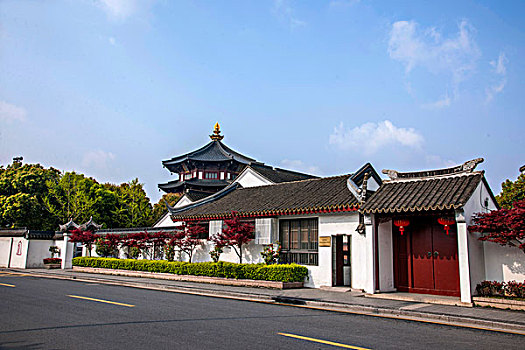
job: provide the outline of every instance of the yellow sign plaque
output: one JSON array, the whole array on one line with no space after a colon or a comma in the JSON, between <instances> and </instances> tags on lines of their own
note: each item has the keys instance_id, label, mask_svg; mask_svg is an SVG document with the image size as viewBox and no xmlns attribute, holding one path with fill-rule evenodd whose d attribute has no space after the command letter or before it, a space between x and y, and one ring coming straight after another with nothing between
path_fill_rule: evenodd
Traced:
<instances>
[{"instance_id":1,"label":"yellow sign plaque","mask_svg":"<svg viewBox=\"0 0 525 350\"><path fill-rule=\"evenodd\" d=\"M329 236L327 237L319 237L319 246L322 247L330 247L331 245L331 237Z\"/></svg>"}]
</instances>

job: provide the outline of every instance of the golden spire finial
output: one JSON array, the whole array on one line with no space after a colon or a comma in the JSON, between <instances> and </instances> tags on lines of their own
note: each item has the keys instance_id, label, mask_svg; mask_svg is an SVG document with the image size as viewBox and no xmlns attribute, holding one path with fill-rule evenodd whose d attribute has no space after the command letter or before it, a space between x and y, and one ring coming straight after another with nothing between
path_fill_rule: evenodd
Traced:
<instances>
[{"instance_id":1,"label":"golden spire finial","mask_svg":"<svg viewBox=\"0 0 525 350\"><path fill-rule=\"evenodd\" d=\"M222 135L220 135L220 126L218 122L217 122L214 127L213 134L209 137L214 141L219 141L223 139L225 137Z\"/></svg>"}]
</instances>

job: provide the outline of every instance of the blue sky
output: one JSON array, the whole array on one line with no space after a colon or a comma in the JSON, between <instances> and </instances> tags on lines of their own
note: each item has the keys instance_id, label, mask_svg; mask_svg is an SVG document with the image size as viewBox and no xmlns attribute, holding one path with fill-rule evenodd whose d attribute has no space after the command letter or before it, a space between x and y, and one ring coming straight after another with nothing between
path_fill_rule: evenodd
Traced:
<instances>
[{"instance_id":1,"label":"blue sky","mask_svg":"<svg viewBox=\"0 0 525 350\"><path fill-rule=\"evenodd\" d=\"M486 158L482 166L495 193L499 193L502 180L517 178L519 167L525 164L525 100L523 96L525 77L525 3L518 1L377 1L362 0L298 1L275 0L253 1L55 0L50 1L0 0L0 164L9 164L14 156L24 155L24 161L83 172L100 180L120 183L138 177L153 201L161 197L156 184L173 179L160 161L195 149L208 142L214 122L221 124L226 144L240 152L271 165L324 175L351 173L368 161L377 169L415 170L445 167L479 157Z\"/></svg>"}]
</instances>

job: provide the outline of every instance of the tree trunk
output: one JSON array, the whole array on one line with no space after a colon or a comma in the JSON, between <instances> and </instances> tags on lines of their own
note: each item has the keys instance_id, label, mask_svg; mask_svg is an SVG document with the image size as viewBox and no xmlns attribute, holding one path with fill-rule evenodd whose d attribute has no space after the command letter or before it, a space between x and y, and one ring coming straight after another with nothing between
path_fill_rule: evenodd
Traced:
<instances>
[{"instance_id":1,"label":"tree trunk","mask_svg":"<svg viewBox=\"0 0 525 350\"><path fill-rule=\"evenodd\" d=\"M240 264L242 264L242 244L240 244L239 247L239 252Z\"/></svg>"}]
</instances>

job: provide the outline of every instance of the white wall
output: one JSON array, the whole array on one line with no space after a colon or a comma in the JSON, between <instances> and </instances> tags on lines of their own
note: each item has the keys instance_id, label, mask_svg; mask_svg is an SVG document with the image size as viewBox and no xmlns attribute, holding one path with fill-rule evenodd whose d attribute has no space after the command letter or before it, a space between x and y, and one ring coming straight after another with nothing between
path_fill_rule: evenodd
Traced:
<instances>
[{"instance_id":1,"label":"white wall","mask_svg":"<svg viewBox=\"0 0 525 350\"><path fill-rule=\"evenodd\" d=\"M75 243L68 241L67 245L66 256L65 258L61 257L63 256L64 243L64 239L60 239L53 242L52 246L53 245L57 246L60 250L59 254L54 256L67 260L66 261L65 266L65 268L71 268L72 266L72 261L75 247ZM50 252L47 252L48 256L45 256L46 258L51 256Z\"/></svg>"},{"instance_id":2,"label":"white wall","mask_svg":"<svg viewBox=\"0 0 525 350\"><path fill-rule=\"evenodd\" d=\"M471 293L475 292L475 288L477 284L486 278L484 243L479 240L480 234L467 232L467 237L469 261L470 282L471 286ZM487 188L481 181L463 208L465 220L467 227L471 224L473 214L481 212L486 212L496 209L496 204L493 202ZM484 202L487 198L489 202L488 208L484 208Z\"/></svg>"},{"instance_id":3,"label":"white wall","mask_svg":"<svg viewBox=\"0 0 525 350\"><path fill-rule=\"evenodd\" d=\"M49 251L49 247L56 245L54 240L33 240L35 239L29 241L29 249L27 259L26 268L37 268L44 267L43 260L45 258L50 258L51 254ZM54 257L59 257L58 255Z\"/></svg>"},{"instance_id":4,"label":"white wall","mask_svg":"<svg viewBox=\"0 0 525 350\"><path fill-rule=\"evenodd\" d=\"M367 190L371 191L375 191L380 187L379 185L373 177L371 177L368 179L367 186Z\"/></svg>"},{"instance_id":5,"label":"white wall","mask_svg":"<svg viewBox=\"0 0 525 350\"><path fill-rule=\"evenodd\" d=\"M484 242L486 280L492 280L504 282L512 281L525 282L525 253L519 249L515 247L500 246L499 244L491 242Z\"/></svg>"},{"instance_id":6,"label":"white wall","mask_svg":"<svg viewBox=\"0 0 525 350\"><path fill-rule=\"evenodd\" d=\"M310 218L319 217L319 223L318 231L320 236L329 236L342 234L352 236L352 250L351 254L352 266L352 287L362 289L366 279L365 250L365 236L360 234L355 231L359 223L359 217L357 212L337 214L325 214L318 216L284 216L279 219L293 219ZM313 266L305 265L309 271L309 277L304 286L310 287L332 286L332 247L319 247L319 266ZM260 263L264 262L260 254L265 246L251 242L243 248L243 263ZM200 262L211 261L209 253L214 247L213 242L203 240L201 246L196 249L193 258L193 262ZM233 248L224 248L224 252L220 257L221 261L233 262L237 263L239 259ZM188 261L187 255L183 253L177 256L179 260Z\"/></svg>"},{"instance_id":7,"label":"white wall","mask_svg":"<svg viewBox=\"0 0 525 350\"><path fill-rule=\"evenodd\" d=\"M273 184L273 183L256 172L248 167L235 179L234 183L239 183L243 188L260 186Z\"/></svg>"},{"instance_id":8,"label":"white wall","mask_svg":"<svg viewBox=\"0 0 525 350\"><path fill-rule=\"evenodd\" d=\"M257 245L252 241L244 246L242 251L243 263L260 263L264 262L260 254L265 246L261 245ZM214 245L212 241L206 240L201 240L201 245L196 248L193 255L192 262L205 262L212 261L209 252L214 249ZM239 263L239 258L233 248L223 248L223 252L220 256L220 261ZM188 261L188 255L185 253L176 253L176 261Z\"/></svg>"},{"instance_id":9,"label":"white wall","mask_svg":"<svg viewBox=\"0 0 525 350\"><path fill-rule=\"evenodd\" d=\"M11 237L1 237L0 240L0 267L4 267L4 268L9 266L10 253L11 249L12 239Z\"/></svg>"},{"instance_id":10,"label":"white wall","mask_svg":"<svg viewBox=\"0 0 525 350\"><path fill-rule=\"evenodd\" d=\"M175 225L171 219L170 214L168 211L153 227L160 227L173 226ZM177 208L193 203L186 195L183 195L177 202L174 206L174 208Z\"/></svg>"},{"instance_id":11,"label":"white wall","mask_svg":"<svg viewBox=\"0 0 525 350\"><path fill-rule=\"evenodd\" d=\"M474 294L477 283L485 280L508 281L514 280L519 281L525 281L525 254L517 248L504 246L491 242L484 242L479 240L480 233L468 233L468 239L469 257L471 281L471 289ZM470 225L474 214L480 212L486 212L496 209L496 205L491 199L487 189L483 183L480 183L469 200L464 207L465 218L468 226ZM489 206L485 209L484 202L487 197L489 201Z\"/></svg>"},{"instance_id":12,"label":"white wall","mask_svg":"<svg viewBox=\"0 0 525 350\"><path fill-rule=\"evenodd\" d=\"M393 248L392 225L392 221L391 221L378 224L378 243L379 265L379 290L382 292L387 292L394 291L394 285Z\"/></svg>"},{"instance_id":13,"label":"white wall","mask_svg":"<svg viewBox=\"0 0 525 350\"><path fill-rule=\"evenodd\" d=\"M350 235L352 243L351 258L352 271L351 274L351 282L352 288L363 288L366 275L366 271L364 249L365 237L355 231L359 223L359 217L357 212L350 213L321 215L319 217L319 237L330 237L334 235ZM308 287L332 286L332 247L319 247L319 262L318 266L306 266L309 271L309 279L304 285ZM295 217L290 217L290 219L295 219Z\"/></svg>"},{"instance_id":14,"label":"white wall","mask_svg":"<svg viewBox=\"0 0 525 350\"><path fill-rule=\"evenodd\" d=\"M10 267L15 268L26 268L26 263L28 248L30 242L22 237L13 237L13 243L11 253L11 260ZM21 244L20 248L19 252L19 244ZM19 256L17 252L21 253Z\"/></svg>"},{"instance_id":15,"label":"white wall","mask_svg":"<svg viewBox=\"0 0 525 350\"><path fill-rule=\"evenodd\" d=\"M154 227L160 227L173 226L173 223L169 214L169 212L165 214L164 217L155 224Z\"/></svg>"}]
</instances>

